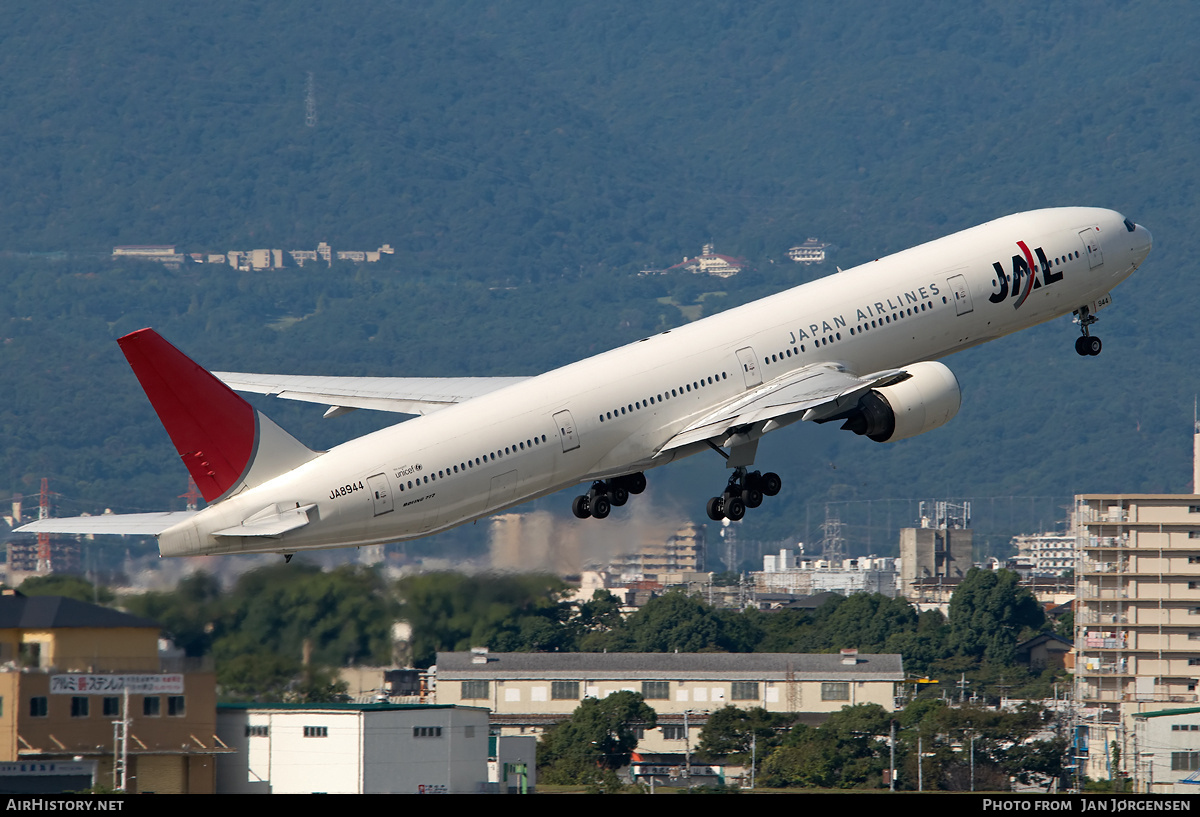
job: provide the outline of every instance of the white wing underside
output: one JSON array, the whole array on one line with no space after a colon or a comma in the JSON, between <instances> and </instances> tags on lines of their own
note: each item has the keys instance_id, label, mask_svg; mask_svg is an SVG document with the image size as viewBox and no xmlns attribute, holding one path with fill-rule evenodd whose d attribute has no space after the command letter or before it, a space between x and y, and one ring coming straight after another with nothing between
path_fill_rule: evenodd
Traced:
<instances>
[{"instance_id":1,"label":"white wing underside","mask_svg":"<svg viewBox=\"0 0 1200 817\"><path fill-rule=\"evenodd\" d=\"M661 453L708 440L720 445L729 442L731 437L757 426L758 435L798 420L821 420L834 417L852 408L867 391L900 382L910 377L904 369L895 369L878 372L859 377L834 364L824 363L810 366L784 377L757 386L690 424L659 449Z\"/></svg>"},{"instance_id":2,"label":"white wing underside","mask_svg":"<svg viewBox=\"0 0 1200 817\"><path fill-rule=\"evenodd\" d=\"M256 393L287 399L323 404L332 407L327 416L354 409L367 409L422 415L486 394L528 379L524 377L463 377L437 378L361 377L278 375L226 372L213 372L215 376L237 391Z\"/></svg>"}]
</instances>

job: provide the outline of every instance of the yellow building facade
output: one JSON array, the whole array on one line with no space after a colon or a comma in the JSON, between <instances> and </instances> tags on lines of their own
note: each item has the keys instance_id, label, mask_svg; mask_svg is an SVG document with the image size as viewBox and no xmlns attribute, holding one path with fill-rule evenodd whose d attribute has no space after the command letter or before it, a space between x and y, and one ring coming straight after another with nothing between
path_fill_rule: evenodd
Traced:
<instances>
[{"instance_id":1,"label":"yellow building facade","mask_svg":"<svg viewBox=\"0 0 1200 817\"><path fill-rule=\"evenodd\" d=\"M0 762L95 761L95 784L109 787L119 780L122 761L127 792L208 793L214 791L214 755L227 750L216 740L216 698L214 673L188 670L178 659L162 659L159 654L160 628L155 622L71 599L49 596L26 597L10 590L0 597Z\"/></svg>"}]
</instances>

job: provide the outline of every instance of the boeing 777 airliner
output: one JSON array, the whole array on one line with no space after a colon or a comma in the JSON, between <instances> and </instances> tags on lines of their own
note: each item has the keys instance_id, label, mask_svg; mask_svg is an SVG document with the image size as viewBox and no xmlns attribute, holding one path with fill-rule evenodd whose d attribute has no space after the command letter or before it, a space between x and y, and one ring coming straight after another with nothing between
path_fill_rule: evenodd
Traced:
<instances>
[{"instance_id":1,"label":"boeing 777 airliner","mask_svg":"<svg viewBox=\"0 0 1200 817\"><path fill-rule=\"evenodd\" d=\"M1011 215L530 378L355 378L206 372L149 328L133 332L117 341L209 506L198 511L39 520L18 531L156 535L162 556L297 551L408 540L444 530L574 485L588 486L571 504L576 517L601 519L646 487L645 471L702 451L721 455L731 473L724 487L706 503L709 518L737 520L781 489L780 476L753 470L760 437L798 420L830 422L879 442L899 440L937 428L956 416L962 395L954 374L938 358L1072 312L1083 330L1074 344L1079 355L1098 355L1102 343L1090 330L1113 288L1136 270L1153 246L1150 232L1114 211L1092 208L1056 208ZM234 389L326 404L329 416L362 407L420 416L321 452L309 449L243 400Z\"/></svg>"}]
</instances>

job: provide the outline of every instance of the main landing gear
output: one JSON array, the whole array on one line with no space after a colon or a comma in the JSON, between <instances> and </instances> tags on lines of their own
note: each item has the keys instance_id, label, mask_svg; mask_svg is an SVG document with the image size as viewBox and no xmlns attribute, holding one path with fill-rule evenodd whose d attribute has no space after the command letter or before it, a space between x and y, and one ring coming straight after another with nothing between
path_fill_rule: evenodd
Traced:
<instances>
[{"instance_id":1,"label":"main landing gear","mask_svg":"<svg viewBox=\"0 0 1200 817\"><path fill-rule=\"evenodd\" d=\"M709 500L706 507L707 514L711 520L718 521L727 518L734 522L743 518L748 508L757 508L762 502L765 496L775 496L780 492L782 485L780 477L774 473L747 472L746 468L740 467L734 470L723 494Z\"/></svg>"},{"instance_id":2,"label":"main landing gear","mask_svg":"<svg viewBox=\"0 0 1200 817\"><path fill-rule=\"evenodd\" d=\"M578 519L590 518L603 519L608 516L613 506L623 506L628 501L630 494L640 494L645 490L647 483L644 473L639 472L634 474L594 482L587 493L576 497L572 503L572 512Z\"/></svg>"},{"instance_id":3,"label":"main landing gear","mask_svg":"<svg viewBox=\"0 0 1200 817\"><path fill-rule=\"evenodd\" d=\"M1090 311L1088 307L1081 307L1076 313L1079 317L1082 332L1082 336L1075 341L1075 350L1081 356L1097 356L1102 350L1102 341L1097 337L1090 335L1089 327L1098 320Z\"/></svg>"}]
</instances>

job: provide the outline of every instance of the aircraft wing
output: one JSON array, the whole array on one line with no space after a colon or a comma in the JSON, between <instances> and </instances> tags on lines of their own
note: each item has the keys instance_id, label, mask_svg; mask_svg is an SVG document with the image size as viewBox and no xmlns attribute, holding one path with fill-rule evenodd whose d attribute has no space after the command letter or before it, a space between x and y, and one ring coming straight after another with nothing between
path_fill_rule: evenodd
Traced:
<instances>
[{"instance_id":1,"label":"aircraft wing","mask_svg":"<svg viewBox=\"0 0 1200 817\"><path fill-rule=\"evenodd\" d=\"M757 436L799 419L821 420L833 417L852 408L867 391L907 380L910 375L903 369L886 370L863 376L857 376L834 364L823 363L810 366L756 387L688 425L668 441L659 451L668 451L708 439L721 446L733 435L760 423Z\"/></svg>"},{"instance_id":2,"label":"aircraft wing","mask_svg":"<svg viewBox=\"0 0 1200 817\"><path fill-rule=\"evenodd\" d=\"M213 372L215 376L236 391L256 393L294 400L324 404L331 407L325 416L334 416L357 408L423 415L474 398L527 379L523 377L473 377L439 378L359 377L284 375L224 372Z\"/></svg>"},{"instance_id":3,"label":"aircraft wing","mask_svg":"<svg viewBox=\"0 0 1200 817\"><path fill-rule=\"evenodd\" d=\"M98 534L139 535L155 535L194 515L198 511L177 511L134 514L109 514L64 518L48 518L38 520L14 529L18 533Z\"/></svg>"}]
</instances>

